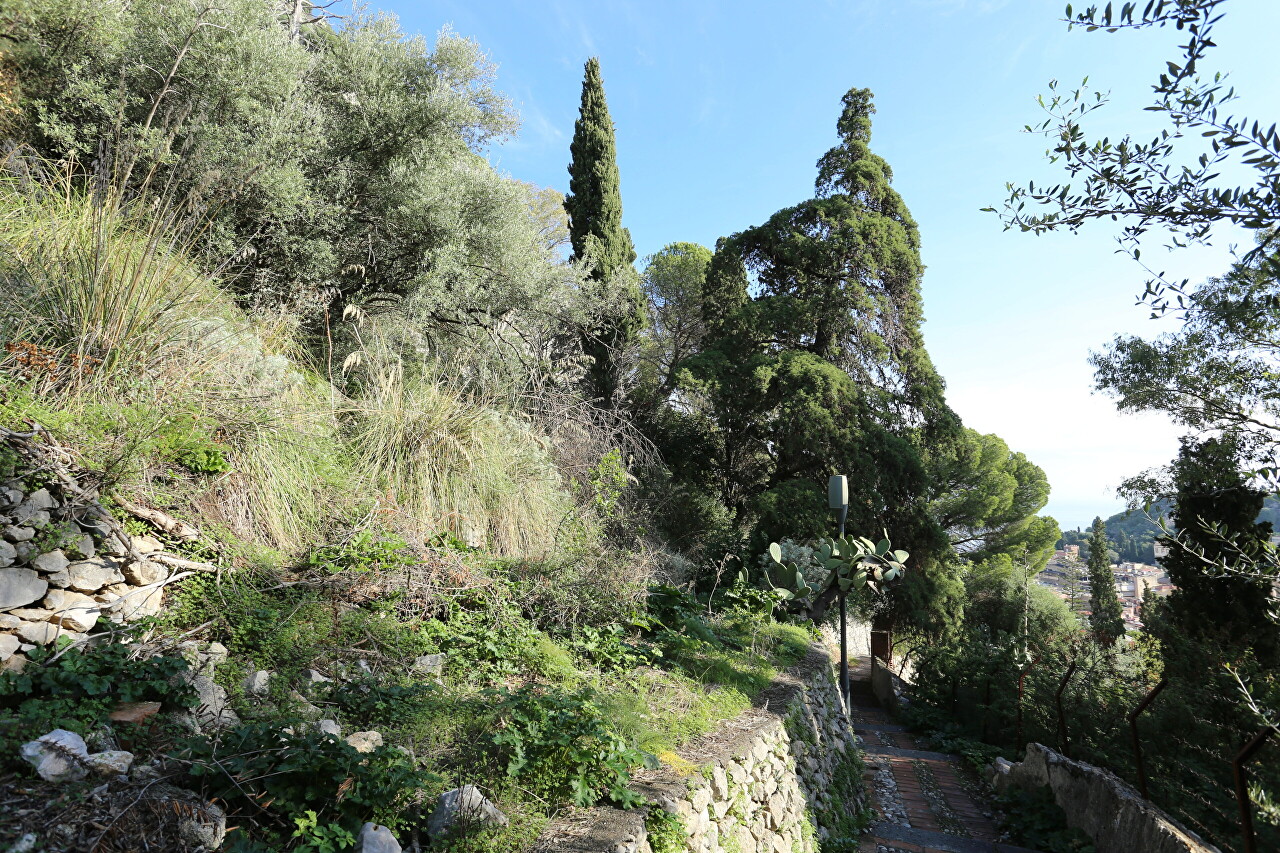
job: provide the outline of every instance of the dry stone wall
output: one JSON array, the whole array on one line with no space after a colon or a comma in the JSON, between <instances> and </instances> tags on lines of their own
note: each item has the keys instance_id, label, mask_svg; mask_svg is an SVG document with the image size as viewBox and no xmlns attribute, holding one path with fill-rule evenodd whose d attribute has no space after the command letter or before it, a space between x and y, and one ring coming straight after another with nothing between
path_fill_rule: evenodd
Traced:
<instances>
[{"instance_id":1,"label":"dry stone wall","mask_svg":"<svg viewBox=\"0 0 1280 853\"><path fill-rule=\"evenodd\" d=\"M65 637L77 642L112 625L158 614L162 603L165 584L176 576L171 563L197 564L162 553L162 544L149 537L130 537L92 495L68 477L50 476L38 455L37 444L0 435L0 468L8 468L9 478L0 483L0 671L23 668L27 652Z\"/></svg>"},{"instance_id":2,"label":"dry stone wall","mask_svg":"<svg viewBox=\"0 0 1280 853\"><path fill-rule=\"evenodd\" d=\"M633 787L668 815L664 818L604 808L575 813L552 823L535 848L541 853L672 853L675 849L703 853L814 853L820 848L854 850L867 813L861 786L862 765L853 734L842 709L829 654L816 645L801 664L786 673L758 700L755 707L680 750L679 758L660 770L641 773ZM664 825L664 832L650 834L646 826Z\"/></svg>"}]
</instances>

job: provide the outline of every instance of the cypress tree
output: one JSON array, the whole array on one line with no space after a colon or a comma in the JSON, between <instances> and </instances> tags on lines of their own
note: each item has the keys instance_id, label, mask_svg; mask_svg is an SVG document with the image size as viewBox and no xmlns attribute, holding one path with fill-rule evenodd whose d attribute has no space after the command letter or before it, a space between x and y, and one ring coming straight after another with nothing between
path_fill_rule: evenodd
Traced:
<instances>
[{"instance_id":1,"label":"cypress tree","mask_svg":"<svg viewBox=\"0 0 1280 853\"><path fill-rule=\"evenodd\" d=\"M622 208L614 126L607 107L598 58L593 57L586 62L579 115L571 145L570 182L564 205L570 221L570 237L575 261L591 256L590 283L597 292L591 295L610 302L608 288L622 270L624 295L618 308L581 333L583 351L594 359L588 375L589 391L610 405L619 387L617 356L635 337L643 323L645 301L631 266L637 256L628 230L622 226Z\"/></svg>"},{"instance_id":2,"label":"cypress tree","mask_svg":"<svg viewBox=\"0 0 1280 853\"><path fill-rule=\"evenodd\" d=\"M1104 523L1100 517L1096 517L1093 523L1089 543L1088 568L1090 588L1090 626L1098 643L1104 646L1110 646L1125 633L1121 606L1118 599L1115 582L1108 555L1109 544Z\"/></svg>"}]
</instances>

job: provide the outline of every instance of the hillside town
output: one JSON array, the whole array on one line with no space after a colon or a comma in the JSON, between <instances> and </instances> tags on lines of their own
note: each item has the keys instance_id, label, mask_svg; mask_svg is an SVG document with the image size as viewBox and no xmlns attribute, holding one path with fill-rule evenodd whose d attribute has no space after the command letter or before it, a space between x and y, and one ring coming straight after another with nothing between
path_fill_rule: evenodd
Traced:
<instances>
[{"instance_id":1,"label":"hillside town","mask_svg":"<svg viewBox=\"0 0 1280 853\"><path fill-rule=\"evenodd\" d=\"M1159 560L1167 554L1167 547L1157 543L1155 547L1156 565L1126 561L1111 565L1127 631L1136 631L1142 628L1141 611L1143 599L1148 594L1163 597L1169 596L1175 588L1166 572L1159 564ZM1089 613L1090 586L1087 569L1078 545L1065 545L1062 549L1056 550L1044 569L1037 575L1037 583L1053 591L1073 610L1083 616Z\"/></svg>"}]
</instances>

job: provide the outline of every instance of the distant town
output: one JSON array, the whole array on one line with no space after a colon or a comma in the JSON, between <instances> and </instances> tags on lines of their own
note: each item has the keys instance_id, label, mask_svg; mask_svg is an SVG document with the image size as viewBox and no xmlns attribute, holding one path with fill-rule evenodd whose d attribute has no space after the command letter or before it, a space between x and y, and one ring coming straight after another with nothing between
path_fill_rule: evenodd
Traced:
<instances>
[{"instance_id":1,"label":"distant town","mask_svg":"<svg viewBox=\"0 0 1280 853\"><path fill-rule=\"evenodd\" d=\"M1134 631L1141 629L1141 604L1148 591L1154 595L1166 597L1175 589L1164 569L1157 562L1169 553L1167 547L1157 542L1153 547L1157 565L1127 561L1112 565L1117 593L1123 607L1123 616L1127 630ZM1051 590L1066 602L1073 611L1086 617L1089 613L1090 587L1087 568L1080 552L1080 545L1070 544L1056 551L1036 580L1042 586Z\"/></svg>"}]
</instances>

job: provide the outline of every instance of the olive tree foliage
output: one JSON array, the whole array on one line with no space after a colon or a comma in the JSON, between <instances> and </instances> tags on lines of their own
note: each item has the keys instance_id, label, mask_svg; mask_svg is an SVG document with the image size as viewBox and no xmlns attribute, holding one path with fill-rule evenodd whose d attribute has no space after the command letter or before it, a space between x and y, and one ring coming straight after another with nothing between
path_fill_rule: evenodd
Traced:
<instances>
[{"instance_id":1,"label":"olive tree foliage","mask_svg":"<svg viewBox=\"0 0 1280 853\"><path fill-rule=\"evenodd\" d=\"M1010 186L1002 217L1007 227L1037 233L1064 228L1074 231L1091 220L1120 220L1119 240L1136 258L1140 258L1139 240L1151 229L1163 230L1175 246L1209 242L1214 226L1224 222L1254 230L1271 229L1280 214L1280 137L1273 122L1229 112L1236 95L1226 75L1203 68L1213 42L1213 29L1225 13L1226 0L1151 0L1074 11L1068 4L1065 15L1069 26L1108 33L1172 26L1187 36L1178 61L1168 61L1152 86L1154 97L1148 109L1167 118L1167 126L1147 142L1126 134L1118 138L1090 139L1084 126L1087 115L1106 106L1107 96L1083 86L1066 94L1053 81L1049 98L1039 99L1049 115L1040 125L1026 129L1045 135L1054 145L1047 154L1077 182L1040 186ZM1187 280L1175 283L1157 273L1145 295L1158 310L1176 303ZM1252 175L1253 185L1233 184L1233 175Z\"/></svg>"},{"instance_id":2,"label":"olive tree foliage","mask_svg":"<svg viewBox=\"0 0 1280 853\"><path fill-rule=\"evenodd\" d=\"M493 66L476 43L443 30L434 42L402 34L393 16L356 10L336 29L313 7L295 21L295 5L256 0L102 3L79 0L29 0L7 14L4 47L21 80L13 137L48 158L75 158L85 170L105 171L129 187L160 188L184 199L205 222L204 253L248 306L292 309L319 331L327 314L339 361L354 334L337 326L342 309L353 305L369 315L394 310L406 315L432 354L470 354L481 344L517 364L546 361L548 330L590 314L581 291L582 271L563 262L563 249L549 236L543 192L498 174L483 157L487 144L516 130L517 115L495 87Z\"/></svg>"}]
</instances>

